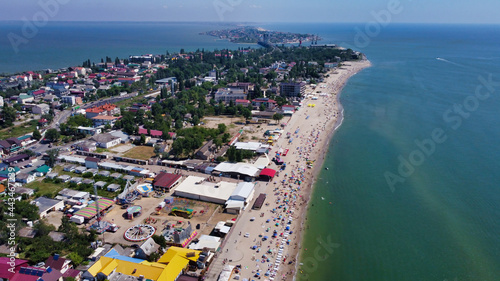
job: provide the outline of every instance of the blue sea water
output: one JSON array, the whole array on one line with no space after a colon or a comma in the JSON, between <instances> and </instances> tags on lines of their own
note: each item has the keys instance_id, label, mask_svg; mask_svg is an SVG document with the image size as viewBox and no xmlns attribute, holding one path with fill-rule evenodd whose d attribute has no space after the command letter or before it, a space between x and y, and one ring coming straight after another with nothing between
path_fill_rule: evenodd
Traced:
<instances>
[{"instance_id":1,"label":"blue sea water","mask_svg":"<svg viewBox=\"0 0 500 281\"><path fill-rule=\"evenodd\" d=\"M228 23L196 23L132 22L49 22L44 26L38 28L33 32L27 28L24 22L5 22L0 22L0 73L10 73L29 70L54 69L71 66L80 65L88 59L97 62L109 55L114 62L115 57L126 58L131 55L154 54L161 54L178 52L182 49L189 51L204 48L208 50L254 46L234 44L224 40L219 40L214 37L198 34L207 31L228 28Z\"/></svg>"},{"instance_id":2,"label":"blue sea water","mask_svg":"<svg viewBox=\"0 0 500 281\"><path fill-rule=\"evenodd\" d=\"M500 280L500 195L499 150L500 66L500 26L478 25L389 25L360 41L359 30L365 30L365 24L260 24L266 29L319 34L325 43L337 43L364 52L374 65L351 78L342 92L341 101L345 110L344 122L331 141L324 166L330 168L320 173L308 213L307 227L302 252L299 280ZM235 48L242 46L198 35L200 31L222 28L221 24L148 23L61 23L51 22L15 53L5 35L20 29L19 23L0 23L0 72L62 67L79 64L88 58L96 61L103 57L125 57L132 54L175 52L179 50Z\"/></svg>"}]
</instances>

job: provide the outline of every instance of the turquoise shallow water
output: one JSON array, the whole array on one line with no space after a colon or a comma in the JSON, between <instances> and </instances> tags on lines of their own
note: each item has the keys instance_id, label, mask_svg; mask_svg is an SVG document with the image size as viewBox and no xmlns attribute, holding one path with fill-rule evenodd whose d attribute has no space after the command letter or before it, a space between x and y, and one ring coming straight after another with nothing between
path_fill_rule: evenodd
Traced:
<instances>
[{"instance_id":1,"label":"turquoise shallow water","mask_svg":"<svg viewBox=\"0 0 500 281\"><path fill-rule=\"evenodd\" d=\"M343 90L341 100L345 110L345 120L331 142L325 163L329 170L321 170L307 221L308 229L304 239L303 272L301 280L500 280L500 232L499 149L500 132L498 128L500 101L500 84L494 83L480 89L480 100L475 93L482 79L500 81L500 27L473 25L388 25L362 45L356 45L356 28L363 30L364 24L261 24L267 29L318 34L328 43L338 43L364 52L374 65L354 76ZM20 29L19 23L4 23L0 24L0 72L62 67L78 64L87 59L98 60L102 57L124 57L134 54L176 52L183 48L187 50L233 48L241 46L197 34L202 31L221 28L220 24L132 23L50 23L15 54L5 35ZM427 140L432 139L434 131L441 133L434 147ZM385 179L388 173L398 177L392 186ZM401 161L414 163L400 172ZM426 143L427 153L420 147Z\"/></svg>"}]
</instances>

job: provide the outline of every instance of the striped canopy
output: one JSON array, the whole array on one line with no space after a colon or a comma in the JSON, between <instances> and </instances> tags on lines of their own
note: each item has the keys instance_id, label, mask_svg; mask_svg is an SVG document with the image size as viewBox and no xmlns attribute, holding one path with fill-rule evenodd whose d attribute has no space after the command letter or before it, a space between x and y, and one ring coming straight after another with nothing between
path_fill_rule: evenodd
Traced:
<instances>
[{"instance_id":1,"label":"striped canopy","mask_svg":"<svg viewBox=\"0 0 500 281\"><path fill-rule=\"evenodd\" d=\"M76 212L74 215L78 215L83 217L86 219L90 219L97 215L96 204L96 203L97 202L93 201L86 207ZM110 207L114 203L113 200L105 198L99 198L98 201L99 210L101 211L106 209Z\"/></svg>"}]
</instances>

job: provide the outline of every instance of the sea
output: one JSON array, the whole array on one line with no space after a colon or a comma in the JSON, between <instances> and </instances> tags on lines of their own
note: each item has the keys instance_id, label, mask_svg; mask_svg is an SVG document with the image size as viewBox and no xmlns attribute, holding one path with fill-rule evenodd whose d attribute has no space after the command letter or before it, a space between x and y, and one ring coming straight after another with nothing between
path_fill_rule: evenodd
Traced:
<instances>
[{"instance_id":1,"label":"sea","mask_svg":"<svg viewBox=\"0 0 500 281\"><path fill-rule=\"evenodd\" d=\"M264 23L256 25L270 30L317 34L323 39L317 44L332 43L363 52L373 65L349 79L339 98L344 108L344 121L330 141L326 159L317 178L307 218L296 280L379 280L492 281L500 279L500 130L498 126L500 119L500 25L486 25L371 24L301 23ZM12 32L21 34L22 22L2 22L0 26L0 73L63 67L80 64L85 60L99 61L107 56L113 58L152 53L178 52L182 47L186 50L258 47L254 45L235 44L198 34L204 31L229 27L227 23L75 23L50 22L15 50L6 35Z\"/></svg>"}]
</instances>

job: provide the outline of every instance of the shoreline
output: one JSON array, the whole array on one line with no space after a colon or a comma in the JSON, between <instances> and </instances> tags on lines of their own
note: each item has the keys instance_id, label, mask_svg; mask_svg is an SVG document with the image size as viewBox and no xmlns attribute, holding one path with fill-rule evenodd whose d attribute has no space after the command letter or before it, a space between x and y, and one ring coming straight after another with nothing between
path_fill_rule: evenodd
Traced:
<instances>
[{"instance_id":1,"label":"shoreline","mask_svg":"<svg viewBox=\"0 0 500 281\"><path fill-rule=\"evenodd\" d=\"M210 266L206 280L216 280L225 265L241 265L237 273L241 278L250 280L260 277L265 280L295 280L301 253L309 207L309 201L314 191L315 182L323 165L332 137L344 120L344 110L338 99L342 90L351 76L372 65L366 60L350 61L345 66L328 72L329 76L313 90L309 88L307 92L312 94L304 99L302 107L287 120L284 132L274 145L268 157L273 158L275 153L283 153L282 160L287 163L286 167L272 163L269 167L277 171L275 177L268 182L259 182L256 186L255 194L263 193L267 194L266 204L259 210L245 210L238 218L238 222L231 230L217 256ZM259 135L270 127L266 126L254 133ZM290 132L290 138L284 137ZM273 128L279 124L272 124Z\"/></svg>"},{"instance_id":2,"label":"shoreline","mask_svg":"<svg viewBox=\"0 0 500 281\"><path fill-rule=\"evenodd\" d=\"M296 260L295 264L293 277L292 280L296 280L299 272L299 268L302 262L303 249L301 248L307 229L305 226L311 205L310 200L312 197L315 190L316 179L317 179L324 164L325 160L325 156L329 149L330 143L336 132L341 126L344 120L344 109L340 101L340 97L343 89L351 77L352 77L363 70L372 66L371 62L366 59L360 61L366 63L357 68L355 67L350 74L336 82L338 87L333 93L328 93L335 95L335 103L337 106L336 110L340 111L339 117L335 119L335 123L333 124L333 128L328 134L318 153L322 156L318 160L312 172L307 194L307 199L308 203L301 213L300 220L300 226L301 230L298 237L299 243L299 247L293 254Z\"/></svg>"}]
</instances>

